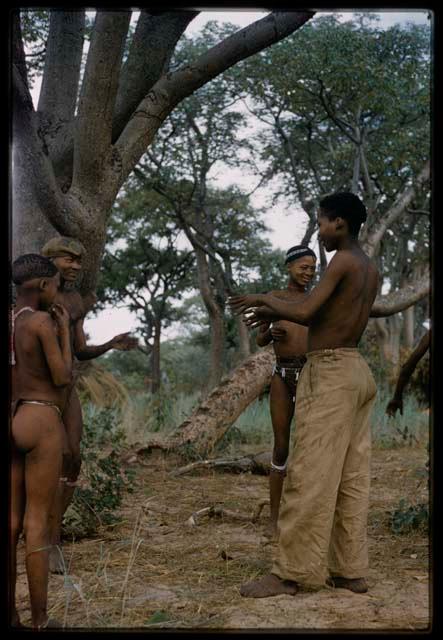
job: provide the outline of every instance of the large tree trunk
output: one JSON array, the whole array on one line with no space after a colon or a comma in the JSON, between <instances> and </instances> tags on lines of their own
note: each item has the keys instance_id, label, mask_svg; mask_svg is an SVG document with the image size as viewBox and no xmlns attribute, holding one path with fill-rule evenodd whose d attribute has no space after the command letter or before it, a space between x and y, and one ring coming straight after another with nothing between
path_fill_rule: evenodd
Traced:
<instances>
[{"instance_id":1,"label":"large tree trunk","mask_svg":"<svg viewBox=\"0 0 443 640\"><path fill-rule=\"evenodd\" d=\"M153 345L151 355L151 382L150 389L152 393L156 393L159 391L161 382L160 355L161 322L156 319L154 326Z\"/></svg>"},{"instance_id":2,"label":"large tree trunk","mask_svg":"<svg viewBox=\"0 0 443 640\"><path fill-rule=\"evenodd\" d=\"M411 306L403 312L404 342L404 346L408 349L412 349L414 345L414 306Z\"/></svg>"},{"instance_id":3,"label":"large tree trunk","mask_svg":"<svg viewBox=\"0 0 443 640\"><path fill-rule=\"evenodd\" d=\"M274 355L272 346L268 346L251 356L239 366L214 389L204 402L178 427L168 444L173 448L186 446L187 454L191 452L197 457L210 454L229 428L241 414L258 396L271 379Z\"/></svg>"},{"instance_id":4,"label":"large tree trunk","mask_svg":"<svg viewBox=\"0 0 443 640\"><path fill-rule=\"evenodd\" d=\"M251 355L250 333L245 324L241 316L236 318L238 330L239 340L239 362L241 362Z\"/></svg>"},{"instance_id":5,"label":"large tree trunk","mask_svg":"<svg viewBox=\"0 0 443 640\"><path fill-rule=\"evenodd\" d=\"M12 186L12 241L11 246L12 260L26 253L39 253L42 247L50 237L58 235L55 230L37 204L32 177L32 168L28 164L33 161L26 152L26 143L17 134L15 125L14 128L12 153L13 155Z\"/></svg>"},{"instance_id":6,"label":"large tree trunk","mask_svg":"<svg viewBox=\"0 0 443 640\"><path fill-rule=\"evenodd\" d=\"M223 310L219 305L215 297L211 286L209 270L208 259L204 251L197 247L193 247L195 248L199 289L206 309L207 310L210 324L210 370L207 385L207 391L209 391L220 382L223 372L224 348L224 317Z\"/></svg>"},{"instance_id":7,"label":"large tree trunk","mask_svg":"<svg viewBox=\"0 0 443 640\"><path fill-rule=\"evenodd\" d=\"M378 318L373 321L376 328L377 339L381 356L387 368L388 375L392 375L396 374L399 364L400 342L400 338L402 327L402 319L399 313L395 315L387 318Z\"/></svg>"},{"instance_id":8,"label":"large tree trunk","mask_svg":"<svg viewBox=\"0 0 443 640\"><path fill-rule=\"evenodd\" d=\"M215 77L239 62L293 33L312 17L315 12L275 12L226 38L200 56L172 72L167 67L178 39L197 12L178 12L142 13L126 64L121 66L131 14L130 10L109 11L97 10L82 85L79 91L79 72L84 30L84 16L71 11L52 12L42 88L42 99L36 112L29 92L18 11L14 12L12 34L13 62L12 66L14 123L17 173L14 182L14 254L36 250L56 232L82 240L88 251L81 293L95 288L105 240L107 217L118 192L154 138L160 126L179 102ZM45 227L39 217L40 210L50 224ZM78 111L74 111L78 94Z\"/></svg>"},{"instance_id":9,"label":"large tree trunk","mask_svg":"<svg viewBox=\"0 0 443 640\"><path fill-rule=\"evenodd\" d=\"M223 374L223 368L225 344L225 337L224 318L222 312L218 309L212 308L209 313L211 346L210 353L210 368L207 386L207 391L210 391L219 384Z\"/></svg>"}]
</instances>

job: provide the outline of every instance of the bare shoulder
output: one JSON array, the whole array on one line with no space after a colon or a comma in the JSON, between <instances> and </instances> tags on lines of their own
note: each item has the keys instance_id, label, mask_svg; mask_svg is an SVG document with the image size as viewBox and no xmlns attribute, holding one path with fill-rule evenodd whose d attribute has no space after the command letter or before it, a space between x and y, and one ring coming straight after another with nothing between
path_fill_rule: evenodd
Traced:
<instances>
[{"instance_id":1,"label":"bare shoulder","mask_svg":"<svg viewBox=\"0 0 443 640\"><path fill-rule=\"evenodd\" d=\"M287 289L283 290L275 290L271 291L266 295L269 295L276 298L284 300L289 300L294 298L295 297L300 297L300 295L306 295L299 292L288 291L290 290Z\"/></svg>"},{"instance_id":2,"label":"bare shoulder","mask_svg":"<svg viewBox=\"0 0 443 640\"><path fill-rule=\"evenodd\" d=\"M52 318L48 312L44 311L37 311L29 318L29 322L28 326L30 330L33 330L38 333L40 330L47 331L49 330L54 331L54 322Z\"/></svg>"},{"instance_id":3,"label":"bare shoulder","mask_svg":"<svg viewBox=\"0 0 443 640\"><path fill-rule=\"evenodd\" d=\"M58 292L57 297L57 301L61 303L64 307L65 306L71 318L71 321L76 321L84 316L86 312L85 309L85 305L82 296L77 290L68 291Z\"/></svg>"},{"instance_id":4,"label":"bare shoulder","mask_svg":"<svg viewBox=\"0 0 443 640\"><path fill-rule=\"evenodd\" d=\"M361 250L353 251L355 250L343 250L341 251L337 251L331 260L328 266L328 270L331 270L344 273L350 270L354 271L356 267L360 269L364 268L371 272L377 273L377 269L372 259Z\"/></svg>"},{"instance_id":5,"label":"bare shoulder","mask_svg":"<svg viewBox=\"0 0 443 640\"><path fill-rule=\"evenodd\" d=\"M340 250L342 251L337 251L330 261L328 265L327 270L345 270L350 267L355 265L356 259L358 260L353 252L348 250Z\"/></svg>"}]
</instances>

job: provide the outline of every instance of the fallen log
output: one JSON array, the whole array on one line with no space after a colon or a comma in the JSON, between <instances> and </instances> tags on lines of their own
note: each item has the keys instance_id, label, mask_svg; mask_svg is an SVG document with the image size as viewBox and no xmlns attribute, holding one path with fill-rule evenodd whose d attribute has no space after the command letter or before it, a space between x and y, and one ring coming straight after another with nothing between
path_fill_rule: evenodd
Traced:
<instances>
[{"instance_id":1,"label":"fallen log","mask_svg":"<svg viewBox=\"0 0 443 640\"><path fill-rule=\"evenodd\" d=\"M221 504L217 504L205 507L193 513L192 514L185 524L192 527L198 526L204 517L212 518L215 517L231 519L239 521L257 523L264 506L269 505L269 500L265 500L260 502L255 511L251 514L246 514L227 509Z\"/></svg>"}]
</instances>

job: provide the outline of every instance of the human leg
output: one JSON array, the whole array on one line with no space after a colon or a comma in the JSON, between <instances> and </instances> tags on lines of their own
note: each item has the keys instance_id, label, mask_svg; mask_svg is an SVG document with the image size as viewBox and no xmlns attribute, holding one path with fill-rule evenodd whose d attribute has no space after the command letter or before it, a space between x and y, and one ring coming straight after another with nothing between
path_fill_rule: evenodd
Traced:
<instances>
[{"instance_id":1,"label":"human leg","mask_svg":"<svg viewBox=\"0 0 443 640\"><path fill-rule=\"evenodd\" d=\"M80 445L83 429L81 405L76 391L74 387L70 394L62 417L66 436L64 445L62 473L51 513L51 535L52 547L50 553L50 572L55 573L64 573L65 569L64 561L61 549L61 529L63 516L72 500L81 465L80 450Z\"/></svg>"},{"instance_id":2,"label":"human leg","mask_svg":"<svg viewBox=\"0 0 443 640\"><path fill-rule=\"evenodd\" d=\"M351 434L351 438L344 462L342 477L339 488L329 551L329 570L334 586L348 588L353 591L362 592L367 590L364 580L368 567L367 534L367 517L369 502L370 472L371 439L370 416L375 400L376 386L369 368L362 358L360 364L360 378L366 385L362 384L362 391Z\"/></svg>"},{"instance_id":3,"label":"human leg","mask_svg":"<svg viewBox=\"0 0 443 640\"><path fill-rule=\"evenodd\" d=\"M359 371L355 368L356 359L352 357L343 358L334 353L321 354L310 357L301 374L298 387L296 406L297 424L293 449L288 460L288 473L284 487L279 519L279 542L272 573L282 578L309 584L324 584L327 574L327 558L337 496L344 461L349 444L357 407L356 396L360 389Z\"/></svg>"},{"instance_id":4,"label":"human leg","mask_svg":"<svg viewBox=\"0 0 443 640\"><path fill-rule=\"evenodd\" d=\"M9 574L10 596L10 613L11 625L14 627L20 627L21 625L16 607L16 583L17 561L17 547L20 534L23 528L23 521L25 505L24 461L24 454L20 453L12 443L11 462L11 494L10 535Z\"/></svg>"},{"instance_id":5,"label":"human leg","mask_svg":"<svg viewBox=\"0 0 443 640\"><path fill-rule=\"evenodd\" d=\"M274 437L274 445L272 457L273 464L280 467L284 467L287 461L289 450L290 427L294 412L294 404L293 399L286 384L278 374L274 374L271 382L270 401L270 408ZM271 464L269 481L270 493L270 522L265 534L267 537L274 538L277 534L277 524L281 497L285 471L276 469Z\"/></svg>"},{"instance_id":6,"label":"human leg","mask_svg":"<svg viewBox=\"0 0 443 640\"><path fill-rule=\"evenodd\" d=\"M49 536L48 517L61 465L61 444L63 437L63 429L59 415L52 407L21 404L12 422L12 441L17 450L24 457L24 483L26 496L23 527L26 543L26 564L31 600L33 625L38 627L46 622L47 576L47 564ZM43 562L31 562L28 557L31 550L38 556L43 556Z\"/></svg>"},{"instance_id":7,"label":"human leg","mask_svg":"<svg viewBox=\"0 0 443 640\"><path fill-rule=\"evenodd\" d=\"M13 426L13 433L19 447L26 451L24 467L26 494L26 504L23 524L26 542L26 566L30 596L33 627L38 628L47 622L48 553L50 544L49 517L55 494L61 469L62 457L63 427L60 418L52 408L25 406L17 413Z\"/></svg>"}]
</instances>

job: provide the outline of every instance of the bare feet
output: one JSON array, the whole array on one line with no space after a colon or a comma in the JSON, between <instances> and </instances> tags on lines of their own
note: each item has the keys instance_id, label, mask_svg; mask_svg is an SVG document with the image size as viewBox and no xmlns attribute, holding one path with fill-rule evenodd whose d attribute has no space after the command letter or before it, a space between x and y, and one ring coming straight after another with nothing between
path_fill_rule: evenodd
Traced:
<instances>
[{"instance_id":1,"label":"bare feet","mask_svg":"<svg viewBox=\"0 0 443 640\"><path fill-rule=\"evenodd\" d=\"M296 582L288 580L283 580L274 574L269 574L260 579L243 584L240 588L240 594L245 597L259 598L275 596L285 594L295 596L298 590Z\"/></svg>"},{"instance_id":2,"label":"bare feet","mask_svg":"<svg viewBox=\"0 0 443 640\"><path fill-rule=\"evenodd\" d=\"M49 552L49 571L54 574L65 574L65 566L63 554L60 545L53 545Z\"/></svg>"},{"instance_id":3,"label":"bare feet","mask_svg":"<svg viewBox=\"0 0 443 640\"><path fill-rule=\"evenodd\" d=\"M62 628L63 624L54 618L50 618L48 617L45 623L36 626L35 628L38 630L43 630L49 628Z\"/></svg>"},{"instance_id":4,"label":"bare feet","mask_svg":"<svg viewBox=\"0 0 443 640\"><path fill-rule=\"evenodd\" d=\"M364 578L349 579L347 578L336 576L331 576L327 581L328 586L331 586L337 588L344 588L352 591L355 593L366 593L368 590L367 584Z\"/></svg>"}]
</instances>

